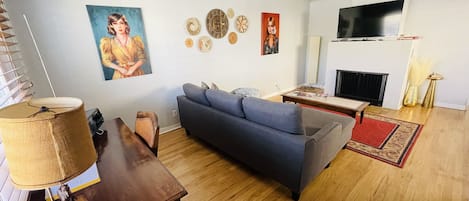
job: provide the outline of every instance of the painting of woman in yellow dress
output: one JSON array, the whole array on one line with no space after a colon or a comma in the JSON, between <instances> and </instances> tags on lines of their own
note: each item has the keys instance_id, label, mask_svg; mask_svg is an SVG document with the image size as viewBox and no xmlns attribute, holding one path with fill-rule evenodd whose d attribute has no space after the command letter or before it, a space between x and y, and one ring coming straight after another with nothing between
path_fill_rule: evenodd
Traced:
<instances>
[{"instance_id":1,"label":"painting of woman in yellow dress","mask_svg":"<svg viewBox=\"0 0 469 201\"><path fill-rule=\"evenodd\" d=\"M105 80L112 80L143 75L151 73L151 68L145 52L146 43L142 37L144 35L140 9L136 8L109 7L101 6L92 6L88 5L87 7L99 51L104 74ZM135 32L133 26L131 27L129 21L131 20L126 15L131 16L133 21L137 27ZM105 29L104 35L101 27L101 26ZM129 34L132 33L139 33L132 36ZM101 25L105 22L105 26ZM103 18L107 19L104 22Z\"/></svg>"}]
</instances>

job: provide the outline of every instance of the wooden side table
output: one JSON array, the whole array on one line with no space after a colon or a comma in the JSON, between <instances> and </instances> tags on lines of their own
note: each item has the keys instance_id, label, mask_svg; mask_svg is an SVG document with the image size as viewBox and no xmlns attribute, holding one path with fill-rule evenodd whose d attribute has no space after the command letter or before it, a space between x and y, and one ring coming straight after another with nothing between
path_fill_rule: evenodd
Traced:
<instances>
[{"instance_id":1,"label":"wooden side table","mask_svg":"<svg viewBox=\"0 0 469 201\"><path fill-rule=\"evenodd\" d=\"M426 78L430 80L429 86L426 93L423 101L422 106L426 108L432 108L434 104L434 99L436 87L436 81L439 80L443 79L443 76L437 73L433 73Z\"/></svg>"}]
</instances>

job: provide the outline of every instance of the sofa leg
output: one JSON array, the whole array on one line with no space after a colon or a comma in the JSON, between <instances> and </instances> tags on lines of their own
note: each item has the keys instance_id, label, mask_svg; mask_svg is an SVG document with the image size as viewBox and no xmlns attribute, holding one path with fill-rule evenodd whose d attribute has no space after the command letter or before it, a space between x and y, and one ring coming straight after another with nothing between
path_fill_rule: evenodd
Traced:
<instances>
[{"instance_id":1,"label":"sofa leg","mask_svg":"<svg viewBox=\"0 0 469 201\"><path fill-rule=\"evenodd\" d=\"M300 193L296 192L293 192L292 190L292 195L291 196L294 201L298 201L300 197Z\"/></svg>"},{"instance_id":2,"label":"sofa leg","mask_svg":"<svg viewBox=\"0 0 469 201\"><path fill-rule=\"evenodd\" d=\"M189 130L185 129L186 136L190 136L191 134Z\"/></svg>"},{"instance_id":3,"label":"sofa leg","mask_svg":"<svg viewBox=\"0 0 469 201\"><path fill-rule=\"evenodd\" d=\"M346 143L342 148L342 149L346 149L347 145Z\"/></svg>"},{"instance_id":4,"label":"sofa leg","mask_svg":"<svg viewBox=\"0 0 469 201\"><path fill-rule=\"evenodd\" d=\"M329 168L331 164L330 162L326 165L325 169Z\"/></svg>"}]
</instances>

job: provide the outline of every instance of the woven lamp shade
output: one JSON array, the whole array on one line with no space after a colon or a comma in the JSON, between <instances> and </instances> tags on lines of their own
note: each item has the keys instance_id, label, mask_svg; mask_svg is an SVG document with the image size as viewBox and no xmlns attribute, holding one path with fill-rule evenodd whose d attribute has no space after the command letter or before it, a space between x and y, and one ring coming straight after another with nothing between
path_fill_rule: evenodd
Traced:
<instances>
[{"instance_id":1,"label":"woven lamp shade","mask_svg":"<svg viewBox=\"0 0 469 201\"><path fill-rule=\"evenodd\" d=\"M63 184L82 173L86 170L96 161L97 157L92 140L88 123L84 109L83 103L80 99L65 97L59 97L55 98L48 98L34 99L28 102L23 102L9 106L0 110L0 133L3 141L11 177L12 181L17 188L34 190L47 188L51 186ZM42 105L50 109L44 112L39 112Z\"/></svg>"}]
</instances>

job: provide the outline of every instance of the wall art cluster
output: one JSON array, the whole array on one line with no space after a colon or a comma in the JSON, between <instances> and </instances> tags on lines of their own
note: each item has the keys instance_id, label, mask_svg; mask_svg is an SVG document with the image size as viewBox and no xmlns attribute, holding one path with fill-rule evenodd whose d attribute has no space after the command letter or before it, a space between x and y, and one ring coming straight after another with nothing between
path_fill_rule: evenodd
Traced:
<instances>
[{"instance_id":1,"label":"wall art cluster","mask_svg":"<svg viewBox=\"0 0 469 201\"><path fill-rule=\"evenodd\" d=\"M238 40L238 35L235 31L229 32L231 28L230 24L230 20L232 20L233 26L239 33L245 33L248 29L249 25L247 17L243 15L239 15L234 19L235 14L234 9L230 8L226 10L226 14L222 9L213 9L208 12L205 21L205 27L209 36L205 35L199 36L196 44L199 50L205 53L210 51L213 44L212 39L221 39L227 36L228 43L232 45L236 44ZM186 20L186 29L190 36L192 36L185 39L185 46L188 48L192 48L194 44L194 41L191 37L196 37L200 32L202 26L197 18L191 17Z\"/></svg>"}]
</instances>

